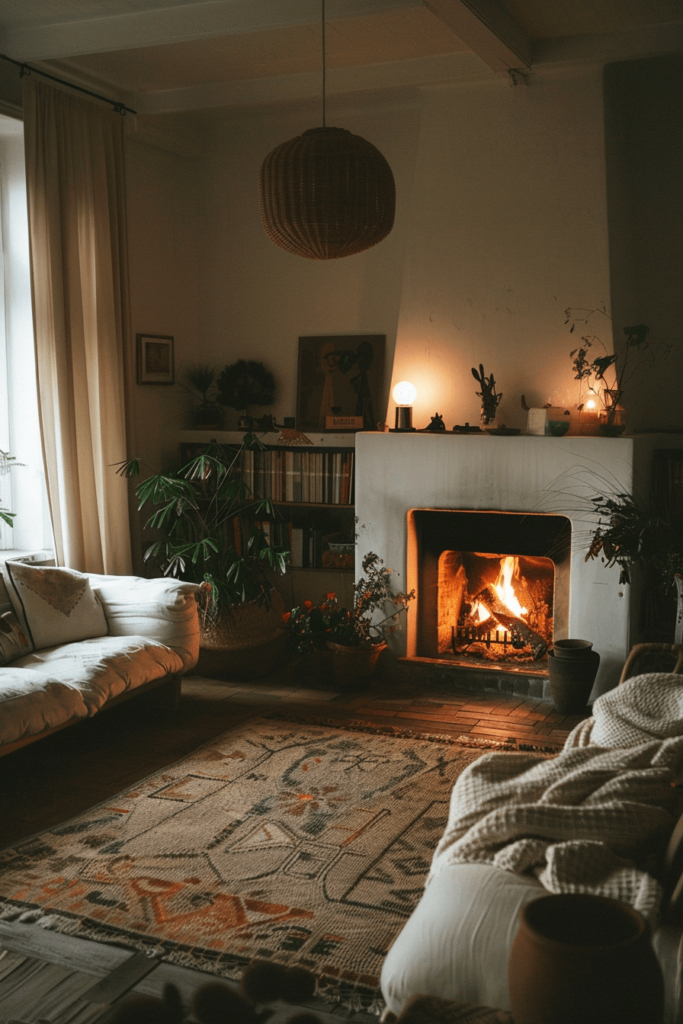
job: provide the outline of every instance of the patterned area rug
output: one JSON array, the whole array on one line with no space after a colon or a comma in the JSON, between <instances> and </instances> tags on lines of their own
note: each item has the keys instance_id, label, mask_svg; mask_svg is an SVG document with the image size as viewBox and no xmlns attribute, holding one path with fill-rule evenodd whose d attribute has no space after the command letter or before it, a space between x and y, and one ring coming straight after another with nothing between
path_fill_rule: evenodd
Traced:
<instances>
[{"instance_id":1,"label":"patterned area rug","mask_svg":"<svg viewBox=\"0 0 683 1024\"><path fill-rule=\"evenodd\" d=\"M419 900L435 846L446 823L450 793L457 776L485 751L444 740L389 736L259 718L204 745L188 757L74 819L0 853L0 918L36 920L43 926L82 937L147 950L178 964L235 978L253 956L304 965L317 974L320 995L356 1008L378 1009L379 975L387 950Z\"/></svg>"}]
</instances>

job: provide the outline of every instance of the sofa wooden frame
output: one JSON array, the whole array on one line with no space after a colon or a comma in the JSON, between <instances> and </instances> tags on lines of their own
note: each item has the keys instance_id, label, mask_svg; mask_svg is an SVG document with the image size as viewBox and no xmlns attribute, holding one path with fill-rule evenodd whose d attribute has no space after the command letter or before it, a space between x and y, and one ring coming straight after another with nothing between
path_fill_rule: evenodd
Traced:
<instances>
[{"instance_id":1,"label":"sofa wooden frame","mask_svg":"<svg viewBox=\"0 0 683 1024\"><path fill-rule=\"evenodd\" d=\"M153 693L151 700L159 706L171 710L177 710L180 702L182 677L180 674L170 674L125 691L107 701L94 715L83 718L72 718L59 725L20 739L4 745L0 745L0 757L14 752L37 741L54 734L68 727L88 722L102 712L119 705L135 697L140 697Z\"/></svg>"}]
</instances>

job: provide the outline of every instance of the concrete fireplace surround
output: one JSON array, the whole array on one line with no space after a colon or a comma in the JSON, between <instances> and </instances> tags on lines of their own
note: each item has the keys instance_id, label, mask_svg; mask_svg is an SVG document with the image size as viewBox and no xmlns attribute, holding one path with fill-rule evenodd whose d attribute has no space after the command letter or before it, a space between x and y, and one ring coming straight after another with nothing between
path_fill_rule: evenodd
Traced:
<instances>
[{"instance_id":1,"label":"concrete fireplace surround","mask_svg":"<svg viewBox=\"0 0 683 1024\"><path fill-rule=\"evenodd\" d=\"M408 544L412 509L506 511L568 516L572 531L569 580L568 636L592 641L602 660L592 697L614 687L632 643L637 641L638 602L637 585L619 585L617 567L608 570L599 560L584 561L590 537L597 522L591 511L590 499L596 495L646 494L650 485L652 454L657 448L683 448L683 438L672 435L645 435L618 438L463 435L368 433L356 434L357 576L365 553L376 552L395 573L395 588L410 591L417 583L416 547ZM394 655L417 658L416 614L411 608L405 626L390 639ZM548 692L537 672L538 683L530 689L526 682L513 692ZM482 688L490 688L491 673L482 673ZM450 674L459 671L448 665Z\"/></svg>"}]
</instances>

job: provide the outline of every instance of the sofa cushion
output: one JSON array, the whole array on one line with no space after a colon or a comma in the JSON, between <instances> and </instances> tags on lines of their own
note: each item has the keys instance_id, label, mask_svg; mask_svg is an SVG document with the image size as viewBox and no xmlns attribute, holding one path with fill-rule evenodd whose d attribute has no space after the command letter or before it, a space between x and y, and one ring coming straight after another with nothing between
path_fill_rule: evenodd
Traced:
<instances>
[{"instance_id":1,"label":"sofa cushion","mask_svg":"<svg viewBox=\"0 0 683 1024\"><path fill-rule=\"evenodd\" d=\"M8 744L59 726L71 720L86 717L89 712L79 689L61 682L43 673L16 667L16 663L9 668L0 668L0 744Z\"/></svg>"},{"instance_id":2,"label":"sofa cushion","mask_svg":"<svg viewBox=\"0 0 683 1024\"><path fill-rule=\"evenodd\" d=\"M90 574L91 585L101 601L107 621L109 636L119 636L137 634L159 641L176 652L182 660L185 671L195 666L199 655L199 627L196 600L199 585L168 578L147 579L136 577L115 577Z\"/></svg>"},{"instance_id":3,"label":"sofa cushion","mask_svg":"<svg viewBox=\"0 0 683 1024\"><path fill-rule=\"evenodd\" d=\"M27 637L22 629L16 616L12 610L0 614L0 667L4 666L29 652L31 648Z\"/></svg>"},{"instance_id":4,"label":"sofa cushion","mask_svg":"<svg viewBox=\"0 0 683 1024\"><path fill-rule=\"evenodd\" d=\"M107 635L107 623L101 604L91 588L88 576L70 569L49 567L35 567L16 560L10 559L5 563L10 595L16 612L23 614L34 648L38 650L60 643L67 643Z\"/></svg>"},{"instance_id":5,"label":"sofa cushion","mask_svg":"<svg viewBox=\"0 0 683 1024\"><path fill-rule=\"evenodd\" d=\"M514 874L489 865L457 864L444 866L430 880L417 907L394 943L383 965L381 981L383 995L390 1009L398 1013L410 995L419 993L509 1009L509 996L507 966L511 948L517 931L519 912L524 905L537 897L549 894L534 877Z\"/></svg>"},{"instance_id":6,"label":"sofa cushion","mask_svg":"<svg viewBox=\"0 0 683 1024\"><path fill-rule=\"evenodd\" d=\"M183 663L179 655L163 645L142 636L113 637L105 636L36 651L14 662L13 667L30 669L34 675L38 673L79 690L89 715L93 715L110 699L146 683L182 671Z\"/></svg>"}]
</instances>

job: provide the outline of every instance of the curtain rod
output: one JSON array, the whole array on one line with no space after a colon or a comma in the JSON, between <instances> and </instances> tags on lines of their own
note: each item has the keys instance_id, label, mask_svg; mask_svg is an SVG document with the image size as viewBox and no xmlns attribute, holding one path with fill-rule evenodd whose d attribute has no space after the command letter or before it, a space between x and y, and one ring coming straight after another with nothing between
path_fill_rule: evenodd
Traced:
<instances>
[{"instance_id":1,"label":"curtain rod","mask_svg":"<svg viewBox=\"0 0 683 1024\"><path fill-rule=\"evenodd\" d=\"M25 75L34 73L40 75L58 83L112 105L114 111L124 116L128 112L134 115L138 113L121 102L113 100L43 71L24 62L17 61L4 54L0 54L0 58L13 64L19 68L21 78Z\"/></svg>"}]
</instances>

